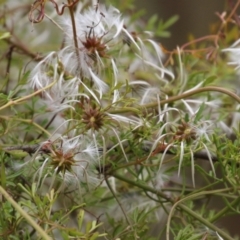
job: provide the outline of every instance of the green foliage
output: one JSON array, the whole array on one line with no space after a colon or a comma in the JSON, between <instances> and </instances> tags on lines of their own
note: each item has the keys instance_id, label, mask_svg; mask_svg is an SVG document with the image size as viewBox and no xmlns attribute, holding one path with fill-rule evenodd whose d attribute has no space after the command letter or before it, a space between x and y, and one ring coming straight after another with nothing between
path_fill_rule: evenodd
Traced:
<instances>
[{"instance_id":1,"label":"green foliage","mask_svg":"<svg viewBox=\"0 0 240 240\"><path fill-rule=\"evenodd\" d=\"M171 36L171 34L168 30L174 23L178 21L179 17L177 15L173 16L166 21L165 22L162 20L160 18L160 21L158 17L155 13L149 20L146 26L146 29L153 32L155 36L160 37L167 38Z\"/></svg>"},{"instance_id":2,"label":"green foliage","mask_svg":"<svg viewBox=\"0 0 240 240\"><path fill-rule=\"evenodd\" d=\"M238 74L233 67L228 65L229 57L222 49L228 48L239 36L237 23L232 18L236 12L220 16L219 29L210 35L190 42L170 52L148 38L152 35L156 37L171 37L169 29L179 18L174 16L165 21L154 14L146 23L142 18L144 11L137 11L133 0L117 1L106 1L106 5L113 5L121 10L121 15L116 9L108 16L100 2L92 7L94 15L82 20L90 3L82 1L69 1L65 6L53 1L33 1L31 7L25 5L14 7L14 1L9 0L8 9L1 5L0 49L0 195L0 239L18 240L22 239L85 240L155 240L234 239L225 227L217 224L226 217L239 214L240 157L239 152L240 141L239 112L238 79ZM229 50L232 60L238 67L238 47ZM70 17L79 13L79 19ZM61 23L68 19L66 26ZM51 50L50 55L45 49Z\"/></svg>"}]
</instances>

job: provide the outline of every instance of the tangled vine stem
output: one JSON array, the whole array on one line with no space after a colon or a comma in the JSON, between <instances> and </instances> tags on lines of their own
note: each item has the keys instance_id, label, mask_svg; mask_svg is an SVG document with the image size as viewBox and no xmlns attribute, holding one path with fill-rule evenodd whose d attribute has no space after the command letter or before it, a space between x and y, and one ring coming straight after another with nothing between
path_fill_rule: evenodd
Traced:
<instances>
[{"instance_id":1,"label":"tangled vine stem","mask_svg":"<svg viewBox=\"0 0 240 240\"><path fill-rule=\"evenodd\" d=\"M34 23L38 23L42 21L44 19L45 13L45 6L46 0L37 0L32 4L31 9L28 16L30 21L30 22ZM54 6L58 15L63 15L65 8L68 7L69 9L75 6L75 4L80 0L76 0L74 1L68 0L68 4L63 4L63 5L60 11L58 5L54 0L49 0ZM38 11L39 13L37 17L38 18L34 18L33 16L33 13L34 11ZM41 7L40 8L40 9L37 8Z\"/></svg>"},{"instance_id":2,"label":"tangled vine stem","mask_svg":"<svg viewBox=\"0 0 240 240\"><path fill-rule=\"evenodd\" d=\"M229 96L235 100L239 103L240 103L240 97L234 93L226 89L219 87L213 86L209 86L207 87L203 87L195 90L189 91L179 95L171 97L165 100L161 100L160 103L158 102L142 105L139 106L140 109L145 109L157 107L159 104L162 105L180 100L203 92L220 92L225 94ZM129 107L124 107L126 108L121 108L112 110L109 112L114 114L118 113L122 113L129 112L133 110L133 107L127 108ZM138 110L133 111L135 112L139 112L139 108Z\"/></svg>"},{"instance_id":3,"label":"tangled vine stem","mask_svg":"<svg viewBox=\"0 0 240 240\"><path fill-rule=\"evenodd\" d=\"M44 17L44 9L45 1L39 1L37 0L32 4L31 9L28 16L30 21L30 22L34 23L38 23L42 21ZM37 17L38 18L34 18L33 16L33 13L35 10L39 11L39 13ZM40 10L37 8L40 7Z\"/></svg>"},{"instance_id":4,"label":"tangled vine stem","mask_svg":"<svg viewBox=\"0 0 240 240\"><path fill-rule=\"evenodd\" d=\"M66 7L71 8L75 6L75 4L80 0L76 0L74 1L68 0L68 4L64 4L61 10L59 10L58 5L55 1L51 0L50 0L54 5L58 14L58 15L62 15L64 12L64 10Z\"/></svg>"}]
</instances>

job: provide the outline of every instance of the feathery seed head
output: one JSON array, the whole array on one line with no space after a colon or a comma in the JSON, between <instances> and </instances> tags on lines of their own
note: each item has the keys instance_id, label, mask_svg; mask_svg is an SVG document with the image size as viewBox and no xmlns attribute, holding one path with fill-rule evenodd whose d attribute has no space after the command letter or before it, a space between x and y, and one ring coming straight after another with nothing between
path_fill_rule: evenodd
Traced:
<instances>
[{"instance_id":1,"label":"feathery seed head","mask_svg":"<svg viewBox=\"0 0 240 240\"><path fill-rule=\"evenodd\" d=\"M93 30L93 34L91 34L91 29L88 35L86 36L86 40L81 42L86 50L87 54L92 60L97 61L97 57L107 57L107 56L106 52L107 48L106 44L102 42L103 37L105 34L103 36L99 37L95 36L94 32L94 28Z\"/></svg>"},{"instance_id":2,"label":"feathery seed head","mask_svg":"<svg viewBox=\"0 0 240 240\"><path fill-rule=\"evenodd\" d=\"M101 109L94 104L89 101L83 106L82 122L85 124L87 130L91 129L97 131L104 125L104 120L106 116L101 110Z\"/></svg>"},{"instance_id":3,"label":"feathery seed head","mask_svg":"<svg viewBox=\"0 0 240 240\"><path fill-rule=\"evenodd\" d=\"M57 173L62 172L63 174L67 171L71 172L72 167L75 163L74 159L74 155L73 152L70 151L65 153L60 149L59 150L55 150L52 154L52 159L51 164L53 167L53 168L57 170Z\"/></svg>"},{"instance_id":4,"label":"feathery seed head","mask_svg":"<svg viewBox=\"0 0 240 240\"><path fill-rule=\"evenodd\" d=\"M184 121L181 121L183 122L179 125L175 134L175 139L179 141L184 141L184 140L188 143L189 143L193 140L196 140L197 136L196 138L196 132L194 128L188 123Z\"/></svg>"}]
</instances>

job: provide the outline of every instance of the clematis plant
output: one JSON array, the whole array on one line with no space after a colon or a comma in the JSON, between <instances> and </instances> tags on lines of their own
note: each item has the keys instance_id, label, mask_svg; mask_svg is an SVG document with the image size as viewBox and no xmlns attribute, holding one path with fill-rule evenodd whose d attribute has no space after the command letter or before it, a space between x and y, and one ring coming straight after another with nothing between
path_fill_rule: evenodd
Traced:
<instances>
[{"instance_id":1,"label":"clematis plant","mask_svg":"<svg viewBox=\"0 0 240 240\"><path fill-rule=\"evenodd\" d=\"M230 10L219 15L219 29L208 36L193 40L172 50L167 50L154 37L168 35L165 30L178 18L174 17L164 23L160 21L157 30L153 18L147 22L139 17L140 12L132 11L131 1L124 7L121 2L111 0L106 2L70 0L61 4L55 0L24 1L20 3L10 0L1 5L1 52L0 135L1 162L0 186L1 200L0 235L5 239L173 239L181 240L190 239L234 239L227 225L223 221L226 216L238 214L239 194L239 108L240 100L237 80L239 76L239 49L237 12L240 0L233 5L228 1Z\"/></svg>"}]
</instances>

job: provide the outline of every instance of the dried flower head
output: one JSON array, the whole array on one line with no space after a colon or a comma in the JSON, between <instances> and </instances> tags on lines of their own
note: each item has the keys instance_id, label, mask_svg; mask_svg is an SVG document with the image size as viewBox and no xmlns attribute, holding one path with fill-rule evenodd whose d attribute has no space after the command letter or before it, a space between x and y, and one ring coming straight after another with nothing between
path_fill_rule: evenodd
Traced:
<instances>
[{"instance_id":1,"label":"dried flower head","mask_svg":"<svg viewBox=\"0 0 240 240\"><path fill-rule=\"evenodd\" d=\"M184 121L181 121L183 122L179 125L175 134L175 139L179 141L184 141L184 140L188 143L189 143L193 140L197 140L195 139L197 138L195 129L188 123Z\"/></svg>"},{"instance_id":2,"label":"dried flower head","mask_svg":"<svg viewBox=\"0 0 240 240\"><path fill-rule=\"evenodd\" d=\"M99 182L98 177L95 172L95 166L99 164L99 159L98 146L95 145L89 137L85 134L86 135L79 135L72 138L65 136L58 138L54 141L49 141L46 147L48 152L44 155L45 159L44 162L40 162L36 159L36 164L40 164L38 171L34 174L34 179L38 179L38 187L44 182L47 177L51 177L53 186L56 177L63 180L62 183L70 183L75 186L79 186L82 184L86 184L95 185L95 183Z\"/></svg>"},{"instance_id":3,"label":"dried flower head","mask_svg":"<svg viewBox=\"0 0 240 240\"><path fill-rule=\"evenodd\" d=\"M87 54L93 61L97 61L98 57L102 58L107 57L106 50L107 50L107 46L106 43L103 42L103 38L105 34L99 37L94 35L94 28L91 28L91 29L87 35L85 41L82 41L82 43Z\"/></svg>"},{"instance_id":4,"label":"dried flower head","mask_svg":"<svg viewBox=\"0 0 240 240\"><path fill-rule=\"evenodd\" d=\"M97 131L104 125L104 120L106 116L101 110L98 106L97 108L94 103L89 102L83 106L83 110L82 121L85 125L87 130L90 129Z\"/></svg>"},{"instance_id":5,"label":"dried flower head","mask_svg":"<svg viewBox=\"0 0 240 240\"><path fill-rule=\"evenodd\" d=\"M120 34L123 28L123 21L120 12L116 9L112 7L106 8L103 6L99 6L97 9L94 7L88 9L82 12L82 14L75 14L75 21L76 27L78 46L78 55L71 55L72 62L71 66L74 66L75 70L80 69L81 73L81 76L88 78L93 78L93 81L95 81L93 75L98 76L104 68L104 64L101 58L111 58L111 54L108 54L122 41L119 41ZM72 28L70 19L66 19L63 23L63 27L66 31L67 41L66 41L68 48L69 53L76 51L74 43ZM81 64L78 67L76 63Z\"/></svg>"},{"instance_id":6,"label":"dried flower head","mask_svg":"<svg viewBox=\"0 0 240 240\"><path fill-rule=\"evenodd\" d=\"M66 152L64 153L61 149L57 149L59 150L52 151L52 159L51 164L56 171L57 173L62 172L64 175L66 171L67 171L71 172L72 168L72 167L75 163L74 157L74 153L71 151Z\"/></svg>"}]
</instances>

